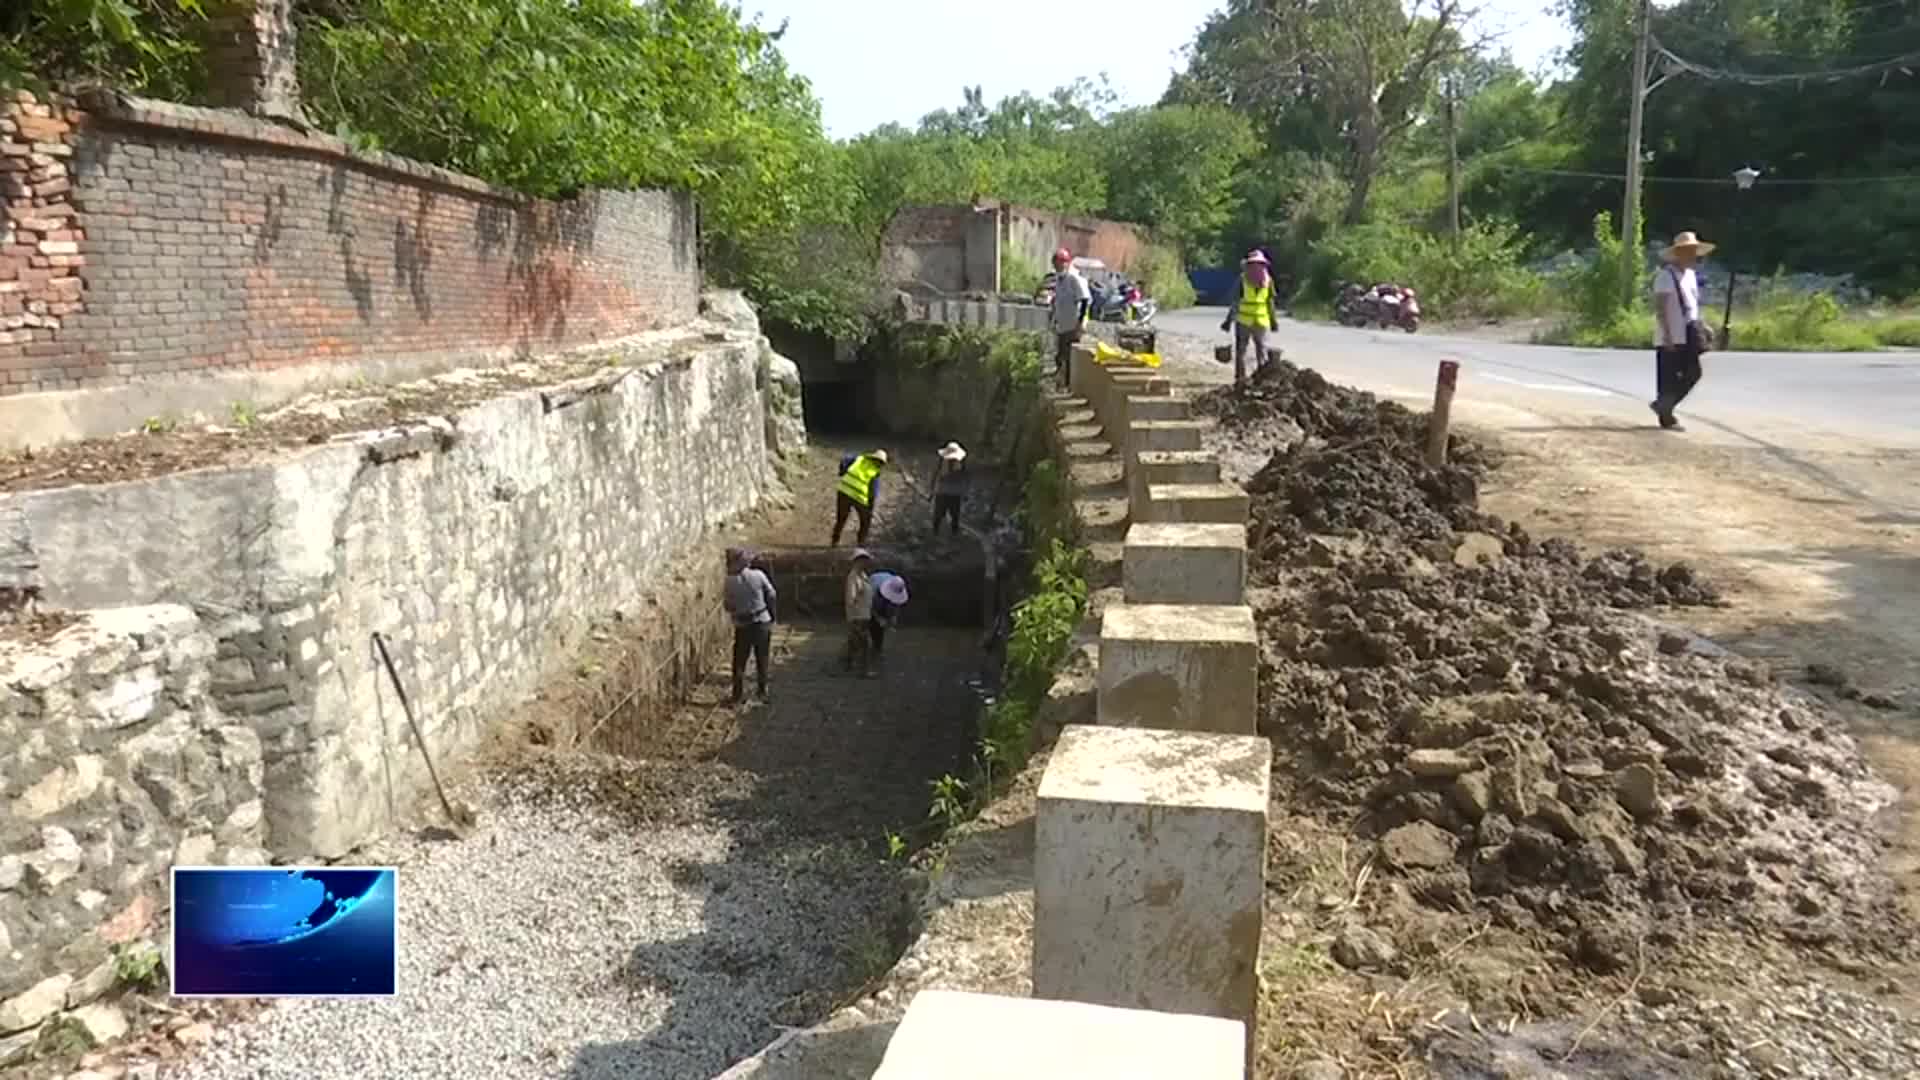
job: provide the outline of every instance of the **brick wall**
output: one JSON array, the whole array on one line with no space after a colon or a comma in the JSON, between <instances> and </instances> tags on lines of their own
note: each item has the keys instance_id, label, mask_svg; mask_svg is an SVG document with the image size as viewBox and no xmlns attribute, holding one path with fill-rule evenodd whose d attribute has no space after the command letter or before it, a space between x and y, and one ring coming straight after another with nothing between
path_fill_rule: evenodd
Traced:
<instances>
[{"instance_id":1,"label":"brick wall","mask_svg":"<svg viewBox=\"0 0 1920 1080\"><path fill-rule=\"evenodd\" d=\"M0 193L6 200L0 231L0 394L98 387L172 373L362 360L427 359L472 362L553 351L688 321L696 315L700 285L695 210L689 197L662 192L594 192L566 202L531 200L458 174L229 112L107 97L49 104L21 94L0 110Z\"/></svg>"}]
</instances>

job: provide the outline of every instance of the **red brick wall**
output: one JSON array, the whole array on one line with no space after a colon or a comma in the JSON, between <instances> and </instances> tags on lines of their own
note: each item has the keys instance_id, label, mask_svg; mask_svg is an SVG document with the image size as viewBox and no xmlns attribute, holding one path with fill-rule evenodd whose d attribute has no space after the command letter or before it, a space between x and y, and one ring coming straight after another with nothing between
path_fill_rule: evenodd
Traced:
<instances>
[{"instance_id":1,"label":"red brick wall","mask_svg":"<svg viewBox=\"0 0 1920 1080\"><path fill-rule=\"evenodd\" d=\"M689 197L661 192L594 192L564 203L530 200L448 171L385 155L353 152L341 142L226 112L139 101L89 100L87 110L21 97L0 110L0 190L7 214L0 226L0 394L111 385L153 375L211 369L384 359L484 360L558 350L686 321L696 315L700 285L694 207Z\"/></svg>"}]
</instances>

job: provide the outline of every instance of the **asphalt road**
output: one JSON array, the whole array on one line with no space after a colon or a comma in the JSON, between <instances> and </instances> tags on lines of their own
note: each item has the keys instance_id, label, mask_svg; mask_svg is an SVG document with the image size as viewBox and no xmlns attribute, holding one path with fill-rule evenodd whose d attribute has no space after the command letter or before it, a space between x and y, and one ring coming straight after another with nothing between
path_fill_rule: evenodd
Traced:
<instances>
[{"instance_id":1,"label":"asphalt road","mask_svg":"<svg viewBox=\"0 0 1920 1080\"><path fill-rule=\"evenodd\" d=\"M1277 342L1289 360L1312 367L1334 380L1409 401L1430 400L1438 361L1450 358L1462 363L1457 398L1588 417L1596 421L1652 426L1653 351L1586 349L1506 343L1438 334L1362 330L1287 320L1276 331ZM1741 439L1760 432L1775 438L1788 431L1841 437L1881 446L1920 446L1920 352L1822 354L1737 352L1707 356L1705 378L1678 411L1683 423ZM1219 331L1222 308L1198 308L1162 313L1155 321L1162 330L1223 343L1231 339ZM1230 368L1215 367L1219 377L1230 377Z\"/></svg>"}]
</instances>

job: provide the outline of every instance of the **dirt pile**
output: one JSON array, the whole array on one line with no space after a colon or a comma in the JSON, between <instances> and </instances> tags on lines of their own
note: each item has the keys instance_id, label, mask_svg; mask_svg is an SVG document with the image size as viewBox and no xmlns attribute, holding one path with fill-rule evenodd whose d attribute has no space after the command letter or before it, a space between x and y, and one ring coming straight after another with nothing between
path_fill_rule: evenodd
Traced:
<instances>
[{"instance_id":1,"label":"dirt pile","mask_svg":"<svg viewBox=\"0 0 1920 1080\"><path fill-rule=\"evenodd\" d=\"M1416 898L1436 908L1484 913L1509 930L1543 935L1577 962L1604 973L1682 939L1695 919L1851 952L1895 953L1911 940L1875 867L1882 841L1868 820L1893 794L1869 775L1846 735L1808 699L1776 687L1767 671L1622 609L1718 603L1717 593L1684 565L1660 567L1627 550L1586 557L1566 541L1540 540L1477 510L1477 490L1493 455L1456 436L1449 466L1431 469L1420 459L1426 418L1282 363L1245 392L1210 395L1209 409L1227 425L1301 430L1254 478L1250 540L1263 645L1263 729L1275 738L1281 784L1317 812L1357 820Z\"/></svg>"}]
</instances>

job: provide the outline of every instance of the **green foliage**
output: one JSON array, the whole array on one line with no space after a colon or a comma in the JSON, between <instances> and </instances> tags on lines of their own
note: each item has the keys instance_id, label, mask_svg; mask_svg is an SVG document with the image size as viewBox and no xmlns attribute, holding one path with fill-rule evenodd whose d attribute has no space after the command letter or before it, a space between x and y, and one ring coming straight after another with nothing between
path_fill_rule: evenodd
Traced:
<instances>
[{"instance_id":1,"label":"green foliage","mask_svg":"<svg viewBox=\"0 0 1920 1080\"><path fill-rule=\"evenodd\" d=\"M1158 235L1173 246L1178 255L1218 259L1218 233L1232 216L1234 183L1241 169L1260 149L1248 119L1219 104L1166 106L1122 112L1111 120L1104 138L1109 212L1122 220L1153 223Z\"/></svg>"},{"instance_id":2,"label":"green foliage","mask_svg":"<svg viewBox=\"0 0 1920 1080\"><path fill-rule=\"evenodd\" d=\"M1328 297L1335 281L1392 281L1412 284L1419 292L1423 314L1428 318L1453 319L1481 316L1509 316L1538 310L1546 301L1547 289L1540 277L1520 265L1522 239L1517 227L1501 222L1476 222L1462 229L1457 241L1443 234L1435 234L1402 224L1376 223L1338 229L1319 244L1310 284L1315 296Z\"/></svg>"},{"instance_id":3,"label":"green foliage","mask_svg":"<svg viewBox=\"0 0 1920 1080\"><path fill-rule=\"evenodd\" d=\"M198 33L205 14L200 0L15 0L0 11L0 90L22 88L40 91L77 84L100 83L134 92L184 101L198 100L202 91Z\"/></svg>"},{"instance_id":4,"label":"green foliage","mask_svg":"<svg viewBox=\"0 0 1920 1080\"><path fill-rule=\"evenodd\" d=\"M1002 248L1000 256L1000 288L1003 293L1014 293L1030 296L1036 293L1045 280L1047 272L1038 262L1028 258L1015 246L1007 245Z\"/></svg>"},{"instance_id":5,"label":"green foliage","mask_svg":"<svg viewBox=\"0 0 1920 1080\"><path fill-rule=\"evenodd\" d=\"M1644 249L1644 220L1642 216L1633 249L1634 257L1628 257L1611 213L1603 211L1594 216L1592 230L1593 249L1584 262L1564 275L1565 294L1571 301L1571 329L1573 333L1612 333L1631 323L1634 315L1639 314L1627 297L1646 297L1649 279L1643 260L1636 254ZM1650 334L1642 340L1651 341Z\"/></svg>"},{"instance_id":6,"label":"green foliage","mask_svg":"<svg viewBox=\"0 0 1920 1080\"><path fill-rule=\"evenodd\" d=\"M151 943L137 942L132 944L114 948L113 955L116 981L118 985L136 989L148 989L159 986L165 977L162 968L164 958L160 950Z\"/></svg>"},{"instance_id":7,"label":"green foliage","mask_svg":"<svg viewBox=\"0 0 1920 1080\"><path fill-rule=\"evenodd\" d=\"M1133 272L1143 286L1146 295L1156 300L1161 308L1169 310L1194 306L1197 298L1182 261L1174 250L1156 245L1149 245L1141 251Z\"/></svg>"},{"instance_id":8,"label":"green foliage","mask_svg":"<svg viewBox=\"0 0 1920 1080\"><path fill-rule=\"evenodd\" d=\"M1773 290L1751 305L1735 307L1730 346L1733 351L1780 352L1851 352L1866 351L1920 339L1920 319L1850 317L1831 296L1821 293L1799 295ZM1649 311L1621 309L1600 325L1567 324L1557 328L1543 339L1548 342L1595 348L1651 349L1654 338L1653 318Z\"/></svg>"}]
</instances>

